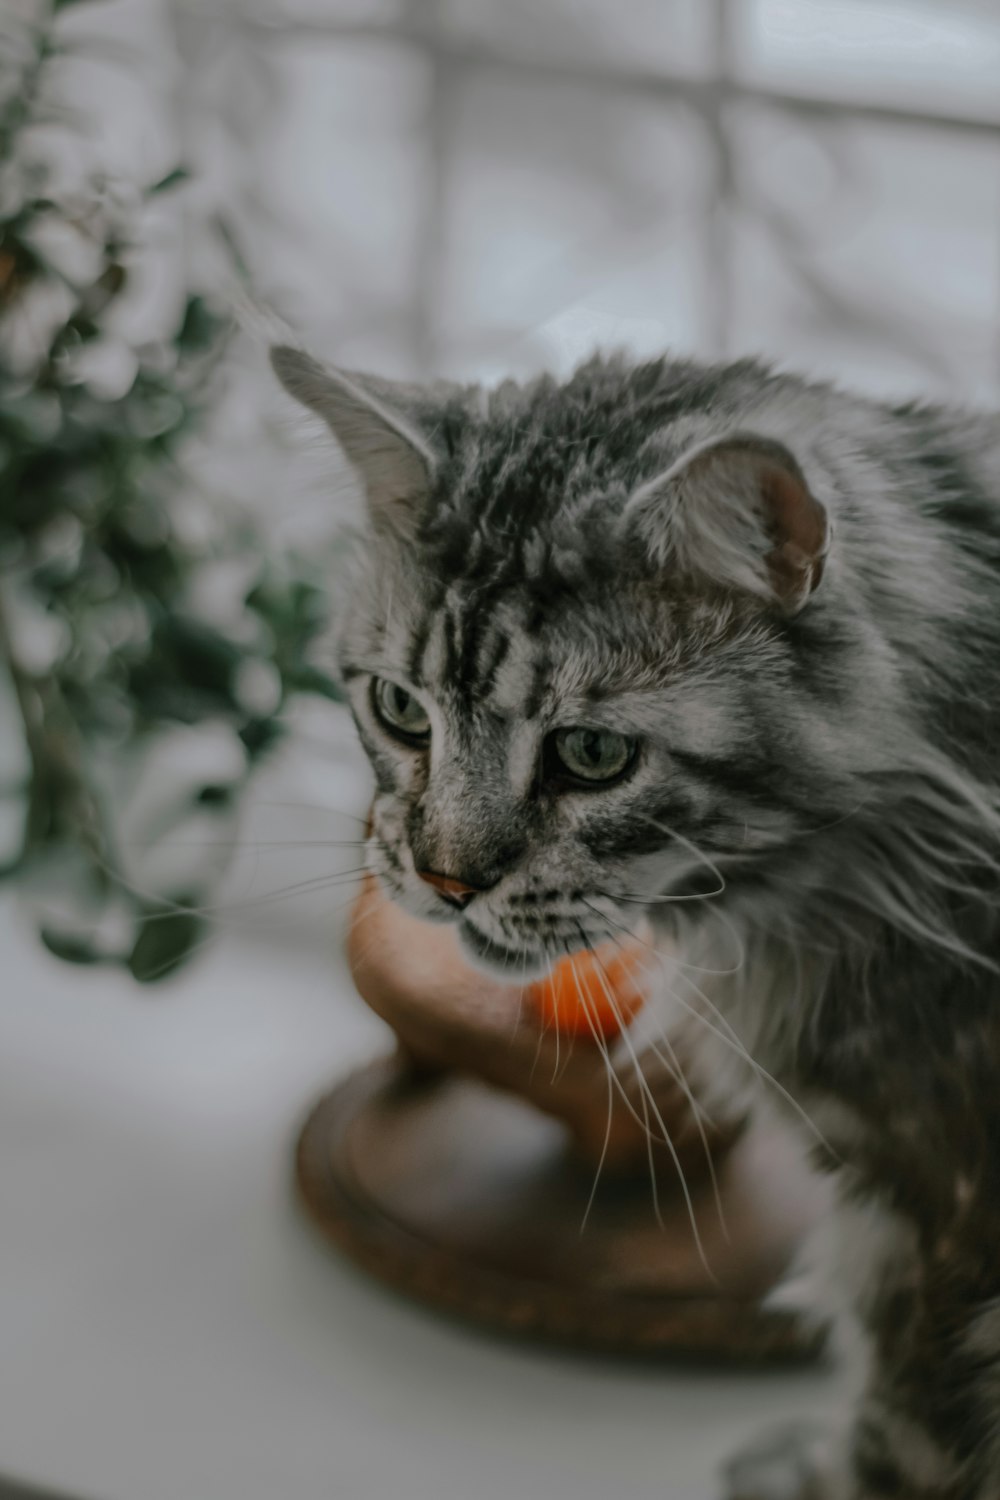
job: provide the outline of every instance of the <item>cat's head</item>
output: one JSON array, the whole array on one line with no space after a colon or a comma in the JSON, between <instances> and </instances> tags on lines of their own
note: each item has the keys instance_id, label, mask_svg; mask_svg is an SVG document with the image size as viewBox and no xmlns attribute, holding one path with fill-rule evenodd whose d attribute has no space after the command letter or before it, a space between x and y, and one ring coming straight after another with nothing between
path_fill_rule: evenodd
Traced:
<instances>
[{"instance_id":1,"label":"cat's head","mask_svg":"<svg viewBox=\"0 0 1000 1500\"><path fill-rule=\"evenodd\" d=\"M340 642L340 668L377 782L369 857L391 895L419 918L455 924L468 954L494 971L538 973L559 953L630 932L647 909L710 897L733 872L750 870L845 808L841 723L850 716L858 643L844 619L821 621L831 524L796 456L767 433L733 424L738 395L766 378L756 366L737 366L725 375L695 366L593 360L565 382L422 390L326 369L297 350L279 348L272 359L285 388L325 419L364 481L371 535L352 582Z\"/></svg>"}]
</instances>

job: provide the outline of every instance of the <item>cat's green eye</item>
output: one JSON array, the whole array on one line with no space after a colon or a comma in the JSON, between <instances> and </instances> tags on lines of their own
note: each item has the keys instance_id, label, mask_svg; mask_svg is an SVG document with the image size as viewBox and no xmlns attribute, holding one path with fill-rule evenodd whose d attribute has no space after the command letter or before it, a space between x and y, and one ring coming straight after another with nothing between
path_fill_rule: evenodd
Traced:
<instances>
[{"instance_id":1,"label":"cat's green eye","mask_svg":"<svg viewBox=\"0 0 1000 1500\"><path fill-rule=\"evenodd\" d=\"M635 740L613 731L580 726L556 730L552 738L552 746L556 759L563 770L579 781L597 784L612 782L620 777L632 763L637 749Z\"/></svg>"},{"instance_id":2,"label":"cat's green eye","mask_svg":"<svg viewBox=\"0 0 1000 1500\"><path fill-rule=\"evenodd\" d=\"M429 716L415 696L397 684L385 679L375 678L372 684L372 702L377 717L390 732L399 738L412 743L423 743L429 738L431 727Z\"/></svg>"}]
</instances>

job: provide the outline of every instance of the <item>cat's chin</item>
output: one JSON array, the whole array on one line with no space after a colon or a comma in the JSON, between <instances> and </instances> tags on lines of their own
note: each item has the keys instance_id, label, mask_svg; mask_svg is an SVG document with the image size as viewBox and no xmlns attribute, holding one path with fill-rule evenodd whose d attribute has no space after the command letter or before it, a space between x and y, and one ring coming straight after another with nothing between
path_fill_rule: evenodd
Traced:
<instances>
[{"instance_id":1,"label":"cat's chin","mask_svg":"<svg viewBox=\"0 0 1000 1500\"><path fill-rule=\"evenodd\" d=\"M475 967L492 978L522 984L527 981L544 977L551 970L551 960L541 953L536 954L520 949L513 949L486 936L466 919L457 926L457 933L465 955Z\"/></svg>"}]
</instances>

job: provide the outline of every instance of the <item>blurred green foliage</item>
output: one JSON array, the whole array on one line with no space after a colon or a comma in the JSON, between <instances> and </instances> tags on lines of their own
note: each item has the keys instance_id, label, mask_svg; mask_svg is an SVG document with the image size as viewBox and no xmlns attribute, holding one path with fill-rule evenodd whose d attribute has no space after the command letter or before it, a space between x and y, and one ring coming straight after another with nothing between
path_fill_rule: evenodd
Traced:
<instances>
[{"instance_id":1,"label":"blurred green foliage","mask_svg":"<svg viewBox=\"0 0 1000 1500\"><path fill-rule=\"evenodd\" d=\"M115 331L115 310L128 293L142 250L141 226L152 199L183 192L187 173L179 167L141 193L96 174L58 187L28 148L46 67L62 50L59 13L86 0L56 0L33 26L26 26L0 68L0 674L5 668L27 751L23 826L6 866L35 891L39 926L48 945L68 959L116 958L143 979L171 970L199 937L201 887L152 894L129 887L117 847L115 794L107 792L108 767L132 765L157 733L171 726L226 725L236 752L224 775L189 790L201 809L229 809L246 779L242 773L279 738L287 702L296 691L335 696L333 684L308 658L326 617L321 581L302 558L263 559L263 549L246 519L208 526L191 523L211 500L184 492L183 446L211 413L230 332L225 314L198 290L189 292L169 333L134 348ZM228 609L204 607L223 589Z\"/></svg>"}]
</instances>

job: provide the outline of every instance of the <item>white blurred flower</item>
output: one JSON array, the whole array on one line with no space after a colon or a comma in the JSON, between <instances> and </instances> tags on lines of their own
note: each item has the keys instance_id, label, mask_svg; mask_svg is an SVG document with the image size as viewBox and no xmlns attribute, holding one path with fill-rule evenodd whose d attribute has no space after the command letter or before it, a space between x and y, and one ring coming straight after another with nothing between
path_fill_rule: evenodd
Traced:
<instances>
[{"instance_id":1,"label":"white blurred flower","mask_svg":"<svg viewBox=\"0 0 1000 1500\"><path fill-rule=\"evenodd\" d=\"M102 338L81 346L73 356L70 365L73 377L85 386L98 400L115 401L125 396L134 384L139 365L135 351L120 341Z\"/></svg>"},{"instance_id":2,"label":"white blurred flower","mask_svg":"<svg viewBox=\"0 0 1000 1500\"><path fill-rule=\"evenodd\" d=\"M233 694L240 706L251 714L262 717L272 714L280 704L282 688L280 674L273 663L259 659L247 658L239 663L234 674L232 685Z\"/></svg>"}]
</instances>

